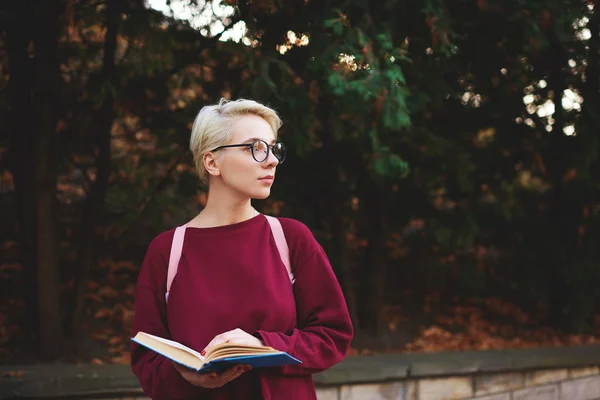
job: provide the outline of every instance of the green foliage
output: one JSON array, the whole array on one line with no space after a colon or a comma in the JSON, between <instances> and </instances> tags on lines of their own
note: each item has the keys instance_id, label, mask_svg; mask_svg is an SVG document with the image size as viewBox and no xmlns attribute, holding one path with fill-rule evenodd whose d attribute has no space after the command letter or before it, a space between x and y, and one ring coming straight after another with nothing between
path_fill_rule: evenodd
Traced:
<instances>
[{"instance_id":1,"label":"green foliage","mask_svg":"<svg viewBox=\"0 0 600 400\"><path fill-rule=\"evenodd\" d=\"M401 157L396 154L391 153L389 147L383 147L378 149L373 164L373 169L377 174L391 178L405 178L408 174L409 170L407 162L402 159Z\"/></svg>"},{"instance_id":2,"label":"green foliage","mask_svg":"<svg viewBox=\"0 0 600 400\"><path fill-rule=\"evenodd\" d=\"M414 292L439 289L455 280L470 293L510 292L527 304L529 287L539 296L547 296L553 284L547 269L576 259L563 306L571 310L598 300L598 276L593 267L599 228L598 143L598 64L599 39L576 40L571 21L598 16L575 1L428 0L417 4L411 1L337 0L330 2L238 2L234 17L246 21L249 44L206 37L188 24L141 7L137 2L123 2L115 86L97 86L102 69L102 19L91 9L81 10L75 28L79 39L64 37L59 52L64 80L62 100L65 144L59 150L61 182L77 187L72 209L86 196L77 169L92 177L95 154L94 113L108 93L117 97L113 134L112 173L105 226L124 233L119 239L135 241L133 225L145 224L155 231L178 224L202 205L195 195L204 190L196 180L187 146L191 122L202 105L215 102L222 96L254 98L275 107L285 121L280 135L291 151L287 162L280 168L272 199L259 205L267 208L283 202L283 214L307 220L330 252L336 270L358 286L370 266L365 257L376 233L383 232L384 268L403 271L416 264L430 284L415 283ZM524 104L524 95L531 94L537 107L547 101L562 101L552 93L569 88L585 97L580 110L564 111L560 125L574 123L578 135L566 137L559 131L548 132L549 119ZM445 256L459 256L461 272L449 278ZM414 278L407 273L401 280L412 287ZM475 262L485 272L468 274ZM299 40L290 41L288 30ZM589 310L576 319L588 318Z\"/></svg>"}]
</instances>

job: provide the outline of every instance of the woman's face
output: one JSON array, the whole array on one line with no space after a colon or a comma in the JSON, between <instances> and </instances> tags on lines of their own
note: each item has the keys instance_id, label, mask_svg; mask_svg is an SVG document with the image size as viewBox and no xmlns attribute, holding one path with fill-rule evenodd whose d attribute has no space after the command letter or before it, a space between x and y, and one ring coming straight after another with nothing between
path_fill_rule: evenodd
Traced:
<instances>
[{"instance_id":1,"label":"woman's face","mask_svg":"<svg viewBox=\"0 0 600 400\"><path fill-rule=\"evenodd\" d=\"M268 197L274 180L276 167L279 162L269 149L268 156L263 162L257 162L253 156L250 146L246 147L229 147L217 151L216 162L222 179L225 184L243 196L259 199L264 199ZM275 136L269 124L259 116L249 115L238 118L233 124L233 134L227 145L244 144L249 144L259 139L271 145L275 144Z\"/></svg>"}]
</instances>

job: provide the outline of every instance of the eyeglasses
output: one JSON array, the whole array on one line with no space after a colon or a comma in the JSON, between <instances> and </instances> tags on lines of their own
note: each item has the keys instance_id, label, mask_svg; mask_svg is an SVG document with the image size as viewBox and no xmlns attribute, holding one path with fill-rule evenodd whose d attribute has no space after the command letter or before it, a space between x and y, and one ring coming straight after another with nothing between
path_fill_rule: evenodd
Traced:
<instances>
[{"instance_id":1,"label":"eyeglasses","mask_svg":"<svg viewBox=\"0 0 600 400\"><path fill-rule=\"evenodd\" d=\"M237 147L246 147L251 149L252 155L255 160L260 163L265 161L269 155L270 150L281 165L285 159L286 153L286 149L284 143L277 143L273 145L270 145L266 142L262 140L257 140L251 143L241 144L226 145L220 146L211 151L216 151L224 148Z\"/></svg>"}]
</instances>

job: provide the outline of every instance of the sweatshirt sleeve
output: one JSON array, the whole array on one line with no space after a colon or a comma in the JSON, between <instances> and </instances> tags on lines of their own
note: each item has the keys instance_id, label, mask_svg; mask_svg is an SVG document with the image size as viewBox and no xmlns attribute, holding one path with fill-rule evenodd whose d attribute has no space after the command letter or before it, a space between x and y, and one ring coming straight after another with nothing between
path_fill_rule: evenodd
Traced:
<instances>
[{"instance_id":1,"label":"sweatshirt sleeve","mask_svg":"<svg viewBox=\"0 0 600 400\"><path fill-rule=\"evenodd\" d=\"M316 373L329 368L343 360L349 348L354 333L346 303L339 284L325 253L306 226L297 222L301 226L295 229L282 221L292 256L291 260L295 276L294 293L296 302L298 327L290 333L259 331L257 333L266 345L287 353L301 360L303 364L283 366L282 371L284 375L300 375ZM301 235L295 235L292 231L297 229Z\"/></svg>"},{"instance_id":2,"label":"sweatshirt sleeve","mask_svg":"<svg viewBox=\"0 0 600 400\"><path fill-rule=\"evenodd\" d=\"M133 336L140 331L152 334L164 338L171 339L167 319L167 310L165 298L167 267L167 257L170 250L170 241L163 237L157 237L150 245L141 268L137 283L133 327ZM163 356L132 341L131 346L131 366L133 372L139 380L141 386L146 395L155 400L170 399L176 399L180 400L201 398L202 393L206 393L211 390L197 387L187 382L174 367L171 361ZM167 254L161 251L161 240L167 242L168 247Z\"/></svg>"}]
</instances>

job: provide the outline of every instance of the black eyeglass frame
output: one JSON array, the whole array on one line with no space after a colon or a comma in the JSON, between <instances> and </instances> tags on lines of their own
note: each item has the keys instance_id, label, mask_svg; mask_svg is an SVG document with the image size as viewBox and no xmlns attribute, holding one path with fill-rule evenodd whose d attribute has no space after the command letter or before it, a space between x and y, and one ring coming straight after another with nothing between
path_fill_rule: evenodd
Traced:
<instances>
[{"instance_id":1,"label":"black eyeglass frame","mask_svg":"<svg viewBox=\"0 0 600 400\"><path fill-rule=\"evenodd\" d=\"M284 162L286 153L286 149L284 144L280 142L270 145L263 140L258 139L250 143L237 144L227 145L220 146L210 151L215 151L226 148L245 147L250 147L251 151L253 157L256 162L261 163L268 159L270 151L278 161L278 164L282 164ZM254 149L254 145L258 142L261 142L265 144L267 150L264 160L263 158L260 162L256 157ZM275 146L281 146L281 148L283 155L280 159L273 150Z\"/></svg>"}]
</instances>

